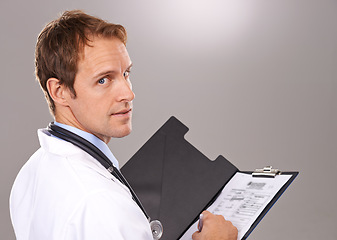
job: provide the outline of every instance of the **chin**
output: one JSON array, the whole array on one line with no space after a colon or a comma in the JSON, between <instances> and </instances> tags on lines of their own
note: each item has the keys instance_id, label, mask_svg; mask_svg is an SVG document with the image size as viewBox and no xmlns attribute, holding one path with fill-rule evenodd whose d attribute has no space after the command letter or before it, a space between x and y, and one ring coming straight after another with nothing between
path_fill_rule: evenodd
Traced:
<instances>
[{"instance_id":1,"label":"chin","mask_svg":"<svg viewBox=\"0 0 337 240\"><path fill-rule=\"evenodd\" d=\"M132 132L130 131L129 133L121 134L117 134L114 136L112 137L115 138L122 138L127 136Z\"/></svg>"},{"instance_id":2,"label":"chin","mask_svg":"<svg viewBox=\"0 0 337 240\"><path fill-rule=\"evenodd\" d=\"M117 138L121 138L127 136L131 133L132 129L130 126L129 128L123 129L122 129L119 131L114 132L112 137Z\"/></svg>"}]
</instances>

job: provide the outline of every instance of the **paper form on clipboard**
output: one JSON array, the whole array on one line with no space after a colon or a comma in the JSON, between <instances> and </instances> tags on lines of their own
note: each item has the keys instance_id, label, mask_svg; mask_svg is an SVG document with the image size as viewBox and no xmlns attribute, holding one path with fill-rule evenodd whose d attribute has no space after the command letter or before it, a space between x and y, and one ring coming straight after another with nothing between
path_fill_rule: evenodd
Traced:
<instances>
[{"instance_id":1,"label":"paper form on clipboard","mask_svg":"<svg viewBox=\"0 0 337 240\"><path fill-rule=\"evenodd\" d=\"M226 184L221 193L214 202L207 210L215 214L224 216L226 220L231 221L238 230L238 239L242 239L243 237L262 212L279 191L293 175L278 175L273 178L260 178L254 177L250 174L239 172L237 172L230 181ZM183 240L192 240L192 234L197 230L198 220L190 227L180 239Z\"/></svg>"}]
</instances>

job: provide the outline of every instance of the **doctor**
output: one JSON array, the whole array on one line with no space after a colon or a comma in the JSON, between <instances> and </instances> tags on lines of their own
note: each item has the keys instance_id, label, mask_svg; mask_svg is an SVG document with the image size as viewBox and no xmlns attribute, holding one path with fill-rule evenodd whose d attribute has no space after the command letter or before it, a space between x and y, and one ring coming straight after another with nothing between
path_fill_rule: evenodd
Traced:
<instances>
[{"instance_id":1,"label":"doctor","mask_svg":"<svg viewBox=\"0 0 337 240\"><path fill-rule=\"evenodd\" d=\"M124 27L107 22L79 11L67 11L61 17L47 25L39 35L36 47L35 61L37 78L44 93L56 125L80 136L99 148L109 159L114 166L119 169L118 162L107 146L110 139L123 137L131 133L132 102L135 96L132 90L130 75L132 64L126 48L127 35ZM45 129L39 129L38 134L41 147L34 153L20 171L14 183L10 198L10 209L12 222L17 239L52 240L74 239L85 240L99 239L130 240L152 240L152 235L147 218L132 197L129 188L114 176L93 157L78 147L51 134ZM233 240L237 238L237 230L231 223L208 212L204 212L203 230L192 235L194 240Z\"/></svg>"}]
</instances>

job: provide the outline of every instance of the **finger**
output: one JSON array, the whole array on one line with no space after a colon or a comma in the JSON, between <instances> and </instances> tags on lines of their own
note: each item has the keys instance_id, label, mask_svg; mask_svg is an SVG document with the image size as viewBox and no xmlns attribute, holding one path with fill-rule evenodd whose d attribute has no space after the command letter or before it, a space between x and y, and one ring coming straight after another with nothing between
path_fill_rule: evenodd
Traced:
<instances>
[{"instance_id":1,"label":"finger","mask_svg":"<svg viewBox=\"0 0 337 240\"><path fill-rule=\"evenodd\" d=\"M237 227L233 225L234 227L234 233L237 237L238 233L238 228Z\"/></svg>"},{"instance_id":2,"label":"finger","mask_svg":"<svg viewBox=\"0 0 337 240\"><path fill-rule=\"evenodd\" d=\"M203 217L204 219L209 217L210 216L214 215L210 212L205 210L205 211L202 212Z\"/></svg>"},{"instance_id":3,"label":"finger","mask_svg":"<svg viewBox=\"0 0 337 240\"><path fill-rule=\"evenodd\" d=\"M198 231L194 232L192 235L192 239L194 240L198 240L200 237L199 238L200 232Z\"/></svg>"},{"instance_id":4,"label":"finger","mask_svg":"<svg viewBox=\"0 0 337 240\"><path fill-rule=\"evenodd\" d=\"M223 215L216 215L215 214L216 218L223 220L221 221L227 221Z\"/></svg>"},{"instance_id":5,"label":"finger","mask_svg":"<svg viewBox=\"0 0 337 240\"><path fill-rule=\"evenodd\" d=\"M202 214L207 215L212 214L212 213L206 210L205 209L202 213Z\"/></svg>"}]
</instances>

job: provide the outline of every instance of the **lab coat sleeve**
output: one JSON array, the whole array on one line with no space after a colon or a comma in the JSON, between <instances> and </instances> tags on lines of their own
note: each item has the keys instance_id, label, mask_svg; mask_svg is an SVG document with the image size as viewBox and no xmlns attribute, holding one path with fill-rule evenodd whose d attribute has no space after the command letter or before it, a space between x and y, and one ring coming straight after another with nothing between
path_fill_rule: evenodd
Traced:
<instances>
[{"instance_id":1,"label":"lab coat sleeve","mask_svg":"<svg viewBox=\"0 0 337 240\"><path fill-rule=\"evenodd\" d=\"M152 236L150 228L146 218L143 213L131 198L117 192L99 191L86 196L77 206L70 218L65 227L65 235L64 239L75 240L90 240L94 239L107 240L152 240Z\"/></svg>"}]
</instances>

